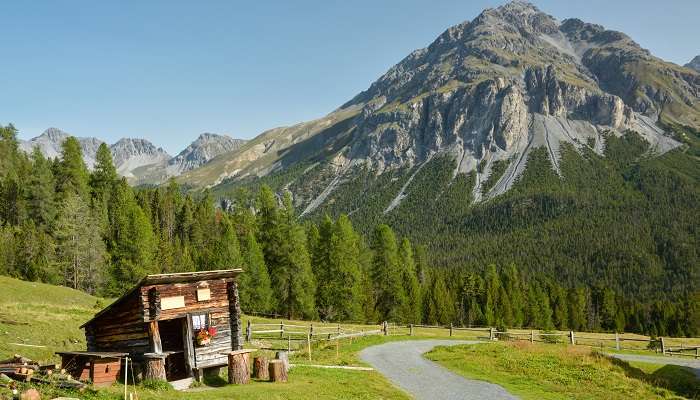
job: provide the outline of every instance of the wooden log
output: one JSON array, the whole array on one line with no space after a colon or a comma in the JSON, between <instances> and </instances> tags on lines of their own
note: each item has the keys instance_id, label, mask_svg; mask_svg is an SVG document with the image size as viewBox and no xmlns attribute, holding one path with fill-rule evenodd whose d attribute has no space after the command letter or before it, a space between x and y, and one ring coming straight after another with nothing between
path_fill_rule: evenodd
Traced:
<instances>
[{"instance_id":1,"label":"wooden log","mask_svg":"<svg viewBox=\"0 0 700 400\"><path fill-rule=\"evenodd\" d=\"M144 379L151 380L167 380L166 376L165 363L165 355L144 355Z\"/></svg>"},{"instance_id":2,"label":"wooden log","mask_svg":"<svg viewBox=\"0 0 700 400\"><path fill-rule=\"evenodd\" d=\"M276 359L282 361L282 362L284 366L285 372L289 370L289 366L288 353L284 351L277 351L275 357Z\"/></svg>"},{"instance_id":3,"label":"wooden log","mask_svg":"<svg viewBox=\"0 0 700 400\"><path fill-rule=\"evenodd\" d=\"M228 382L232 384L246 384L250 382L249 365L249 353L231 352L228 356Z\"/></svg>"},{"instance_id":4,"label":"wooden log","mask_svg":"<svg viewBox=\"0 0 700 400\"><path fill-rule=\"evenodd\" d=\"M265 380L269 380L269 364L267 358L262 356L254 357L253 370L253 377L256 379Z\"/></svg>"},{"instance_id":5,"label":"wooden log","mask_svg":"<svg viewBox=\"0 0 700 400\"><path fill-rule=\"evenodd\" d=\"M283 362L283 360L276 359L274 360L270 360L268 368L269 376L271 382L287 382L288 378L287 371Z\"/></svg>"}]
</instances>

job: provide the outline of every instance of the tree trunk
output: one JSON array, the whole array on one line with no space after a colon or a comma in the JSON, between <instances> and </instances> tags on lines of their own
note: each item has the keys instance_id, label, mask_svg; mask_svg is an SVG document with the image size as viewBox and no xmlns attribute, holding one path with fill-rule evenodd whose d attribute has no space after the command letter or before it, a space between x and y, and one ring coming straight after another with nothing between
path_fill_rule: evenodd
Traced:
<instances>
[{"instance_id":1,"label":"tree trunk","mask_svg":"<svg viewBox=\"0 0 700 400\"><path fill-rule=\"evenodd\" d=\"M262 356L254 357L253 374L254 379L266 380L270 379L269 378L269 373L268 369L269 367L267 358Z\"/></svg>"},{"instance_id":2,"label":"tree trunk","mask_svg":"<svg viewBox=\"0 0 700 400\"><path fill-rule=\"evenodd\" d=\"M283 351L277 351L276 354L275 358L278 360L282 361L282 362L284 366L285 372L289 370L289 363L288 356L287 352Z\"/></svg>"},{"instance_id":3,"label":"tree trunk","mask_svg":"<svg viewBox=\"0 0 700 400\"><path fill-rule=\"evenodd\" d=\"M276 360L270 360L269 365L269 371L270 381L275 382L287 382L288 378L286 369L282 360L274 359Z\"/></svg>"},{"instance_id":4,"label":"tree trunk","mask_svg":"<svg viewBox=\"0 0 700 400\"><path fill-rule=\"evenodd\" d=\"M165 356L157 356L155 357L145 357L145 364L144 379L151 380L167 380L166 376L165 363Z\"/></svg>"},{"instance_id":5,"label":"tree trunk","mask_svg":"<svg viewBox=\"0 0 700 400\"><path fill-rule=\"evenodd\" d=\"M249 365L249 353L233 353L228 355L228 382L234 384L246 384L250 382Z\"/></svg>"}]
</instances>

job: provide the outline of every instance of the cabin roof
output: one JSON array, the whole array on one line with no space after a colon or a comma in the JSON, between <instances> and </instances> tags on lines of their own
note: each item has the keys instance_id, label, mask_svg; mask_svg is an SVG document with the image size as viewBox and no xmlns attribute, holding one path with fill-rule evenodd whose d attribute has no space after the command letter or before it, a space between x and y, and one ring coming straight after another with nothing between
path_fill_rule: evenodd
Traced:
<instances>
[{"instance_id":1,"label":"cabin roof","mask_svg":"<svg viewBox=\"0 0 700 400\"><path fill-rule=\"evenodd\" d=\"M105 314L115 307L120 304L133 293L143 286L174 283L184 283L218 279L234 278L243 271L238 268L236 269L205 271L147 275L143 278L133 287L111 304L94 315L91 319L80 326L81 329L99 317Z\"/></svg>"}]
</instances>

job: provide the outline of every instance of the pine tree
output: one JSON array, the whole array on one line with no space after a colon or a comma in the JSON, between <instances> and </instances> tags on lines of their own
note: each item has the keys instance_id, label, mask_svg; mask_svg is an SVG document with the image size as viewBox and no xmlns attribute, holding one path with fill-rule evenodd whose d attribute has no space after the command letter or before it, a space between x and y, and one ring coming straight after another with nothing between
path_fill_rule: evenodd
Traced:
<instances>
[{"instance_id":1,"label":"pine tree","mask_svg":"<svg viewBox=\"0 0 700 400\"><path fill-rule=\"evenodd\" d=\"M401 270L401 277L404 291L407 297L407 301L404 309L402 313L404 321L412 323L419 323L422 319L422 303L420 285L416 271L415 261L414 260L412 247L410 242L407 238L403 238L399 251L399 262Z\"/></svg>"},{"instance_id":2,"label":"pine tree","mask_svg":"<svg viewBox=\"0 0 700 400\"><path fill-rule=\"evenodd\" d=\"M363 318L362 305L360 301L362 290L362 282L358 238L348 217L343 213L332 227L328 258L329 264L329 282L326 300L335 314L335 319L342 320L358 320Z\"/></svg>"},{"instance_id":3,"label":"pine tree","mask_svg":"<svg viewBox=\"0 0 700 400\"><path fill-rule=\"evenodd\" d=\"M57 261L62 271L64 285L94 293L102 283L103 269L106 257L104 245L99 230L95 229L95 220L84 200L77 194L72 191L66 191L56 225L57 249Z\"/></svg>"},{"instance_id":4,"label":"pine tree","mask_svg":"<svg viewBox=\"0 0 700 400\"><path fill-rule=\"evenodd\" d=\"M115 188L112 194L112 199L110 203L110 217L111 237L110 249L112 260L111 284L108 290L110 295L119 295L139 281L143 276L158 271L154 261L154 256L157 245L150 222L135 200L132 190L123 179Z\"/></svg>"},{"instance_id":5,"label":"pine tree","mask_svg":"<svg viewBox=\"0 0 700 400\"><path fill-rule=\"evenodd\" d=\"M374 253L372 265L372 280L374 284L374 290L376 298L376 307L379 317L385 320L392 321L402 321L403 317L402 312L405 308L408 300L401 280L402 276L399 264L398 250L395 235L389 226L382 224L375 229L372 245L372 249Z\"/></svg>"},{"instance_id":6,"label":"pine tree","mask_svg":"<svg viewBox=\"0 0 700 400\"><path fill-rule=\"evenodd\" d=\"M79 141L74 137L68 137L62 144L61 160L58 165L58 170L56 175L57 185L57 192L64 196L69 191L75 193L84 199L87 199L88 189L89 174L84 162Z\"/></svg>"},{"instance_id":7,"label":"pine tree","mask_svg":"<svg viewBox=\"0 0 700 400\"><path fill-rule=\"evenodd\" d=\"M525 322L525 300L524 295L525 293L519 272L515 265L511 264L505 271L504 278L504 284L505 292L509 298L513 316L512 325L509 326L522 327Z\"/></svg>"},{"instance_id":8,"label":"pine tree","mask_svg":"<svg viewBox=\"0 0 700 400\"><path fill-rule=\"evenodd\" d=\"M241 303L245 311L264 313L271 311L273 307L273 294L268 270L265 264L263 252L257 241L253 232L249 231L246 235L244 241L244 271L241 276L240 281L240 289Z\"/></svg>"},{"instance_id":9,"label":"pine tree","mask_svg":"<svg viewBox=\"0 0 700 400\"><path fill-rule=\"evenodd\" d=\"M54 197L55 183L50 164L43 155L43 154L37 146L33 151L31 156L32 162L31 172L27 184L27 201L28 217L39 227L45 231L50 231L55 221L57 213L57 208Z\"/></svg>"},{"instance_id":10,"label":"pine tree","mask_svg":"<svg viewBox=\"0 0 700 400\"><path fill-rule=\"evenodd\" d=\"M447 288L444 278L441 274L435 274L432 278L432 284L429 291L427 291L424 298L425 304L425 319L428 324L434 325L438 324L443 325L449 324L453 322L453 317L454 303L452 297Z\"/></svg>"},{"instance_id":11,"label":"pine tree","mask_svg":"<svg viewBox=\"0 0 700 400\"><path fill-rule=\"evenodd\" d=\"M487 269L485 280L484 305L484 314L487 326L495 326L498 315L497 305L501 285L499 275L496 269L495 265L490 265Z\"/></svg>"},{"instance_id":12,"label":"pine tree","mask_svg":"<svg viewBox=\"0 0 700 400\"><path fill-rule=\"evenodd\" d=\"M219 223L219 232L216 238L213 238L214 242L213 249L210 262L204 266L205 269L214 270L237 268L241 267L243 263L238 239L233 226L227 217L223 215Z\"/></svg>"}]
</instances>

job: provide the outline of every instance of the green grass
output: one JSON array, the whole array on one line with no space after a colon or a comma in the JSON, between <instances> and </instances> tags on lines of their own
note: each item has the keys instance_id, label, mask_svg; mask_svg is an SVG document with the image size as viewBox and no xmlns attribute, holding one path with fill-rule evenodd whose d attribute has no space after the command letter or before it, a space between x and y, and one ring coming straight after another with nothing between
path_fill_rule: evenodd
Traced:
<instances>
[{"instance_id":1,"label":"green grass","mask_svg":"<svg viewBox=\"0 0 700 400\"><path fill-rule=\"evenodd\" d=\"M108 301L69 288L33 282L26 282L0 275L0 359L4 359L14 354L21 354L37 361L56 361L54 351L79 349L84 350L86 345L83 331L78 327L88 320L100 309L107 305ZM43 347L20 346L16 344L30 345Z\"/></svg>"},{"instance_id":2,"label":"green grass","mask_svg":"<svg viewBox=\"0 0 700 400\"><path fill-rule=\"evenodd\" d=\"M545 345L518 342L514 343L494 343L448 347L439 347L427 354L428 358L466 377L487 381L501 385L510 392L524 399L623 399L696 398L700 381L683 368L670 366L659 366L655 369L646 365L642 367L607 357L590 349L560 345Z\"/></svg>"}]
</instances>

